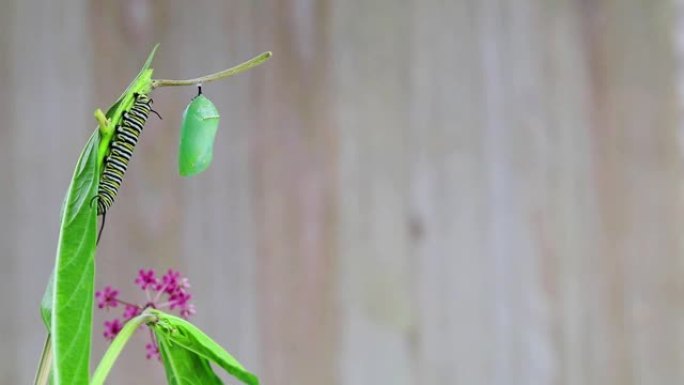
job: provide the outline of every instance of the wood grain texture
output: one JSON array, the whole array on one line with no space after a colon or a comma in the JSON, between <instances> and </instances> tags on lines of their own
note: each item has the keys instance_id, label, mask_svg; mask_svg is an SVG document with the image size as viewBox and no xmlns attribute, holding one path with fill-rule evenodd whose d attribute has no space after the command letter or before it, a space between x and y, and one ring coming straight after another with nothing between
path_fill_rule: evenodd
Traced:
<instances>
[{"instance_id":1,"label":"wood grain texture","mask_svg":"<svg viewBox=\"0 0 684 385\"><path fill-rule=\"evenodd\" d=\"M126 298L138 295L130 283L139 267L178 268L190 277L198 313L194 321L261 376L263 384L302 385L335 384L674 384L684 382L682 195L682 43L681 2L558 0L353 0L219 1L178 2L139 0L110 2L75 0L52 4L33 0L7 0L0 15L0 187L0 309L0 384L30 383L44 334L37 307L53 262L59 209L76 157L94 124L91 111L114 101L137 71L152 45L161 43L154 70L162 78L183 78L217 71L268 49L275 55L264 67L203 88L222 114L213 165L201 176L185 179L177 175L176 147L181 114L195 89L163 89L153 94L155 108L165 119L150 118L107 224L98 255L97 284L122 286ZM162 367L144 360L142 333L112 371L111 384L164 383ZM94 362L102 355L101 322L116 315L96 313Z\"/></svg>"},{"instance_id":2,"label":"wood grain texture","mask_svg":"<svg viewBox=\"0 0 684 385\"><path fill-rule=\"evenodd\" d=\"M20 280L17 270L18 261L15 252L16 246L13 242L15 213L13 209L15 197L14 188L14 180L18 167L9 156L0 156L5 163L5 167L0 168L0 196L3 202L0 207L0 253L2 264L0 271L0 292L5 293L11 293ZM18 360L13 351L18 345L20 341L16 338L20 324L21 317L10 311L2 311L0 315L0 340L5 342L5 348L0 351L0 383L5 384L19 383L21 379L21 372L17 370ZM0 13L0 34L5 37L0 40L0 90L10 90L16 85L15 79L11 76L14 64L9 55L13 48L14 26L13 17L14 11L13 7L7 7L5 12ZM13 131L7 128L13 126L14 120L13 112L15 101L10 92L0 92L0 116L6 120L0 130L0 154L7 154L12 151ZM16 300L4 293L0 298L0 304L6 309L11 306L16 306Z\"/></svg>"}]
</instances>

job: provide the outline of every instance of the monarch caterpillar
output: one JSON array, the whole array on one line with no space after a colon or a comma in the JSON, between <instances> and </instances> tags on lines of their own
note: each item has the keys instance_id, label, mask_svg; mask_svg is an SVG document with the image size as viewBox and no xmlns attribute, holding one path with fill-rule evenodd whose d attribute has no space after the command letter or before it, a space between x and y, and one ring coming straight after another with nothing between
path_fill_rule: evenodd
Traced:
<instances>
[{"instance_id":1,"label":"monarch caterpillar","mask_svg":"<svg viewBox=\"0 0 684 385\"><path fill-rule=\"evenodd\" d=\"M109 152L104 161L104 165L98 188L98 194L92 199L97 201L97 215L102 215L102 221L97 240L98 244L104 226L106 213L113 203L121 184L129 162L136 144L151 111L161 118L157 112L151 109L152 100L147 95L135 93L133 106L127 111L123 112L121 125L117 126L109 148Z\"/></svg>"}]
</instances>

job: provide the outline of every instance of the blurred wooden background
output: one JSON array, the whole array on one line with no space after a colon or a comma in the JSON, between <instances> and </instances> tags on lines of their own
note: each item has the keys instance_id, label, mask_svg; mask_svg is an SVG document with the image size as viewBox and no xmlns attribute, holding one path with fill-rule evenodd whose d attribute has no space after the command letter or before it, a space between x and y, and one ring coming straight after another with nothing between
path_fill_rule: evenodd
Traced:
<instances>
[{"instance_id":1,"label":"blurred wooden background","mask_svg":"<svg viewBox=\"0 0 684 385\"><path fill-rule=\"evenodd\" d=\"M682 99L684 35L677 33L682 4L668 1L550 0L351 0L65 1L3 0L0 21L0 384L25 384L31 382L44 335L37 307L53 262L60 205L79 151L95 125L92 110L110 105L137 72L153 43L162 43L154 65L158 77L186 78L223 69L267 49L275 52L271 62L245 75L204 87L223 115L212 166L204 175L184 180L176 172L177 136L181 113L195 89L162 89L152 95L164 120L150 119L108 223L98 254L98 288L109 282L135 297L132 281L138 267L178 268L190 277L199 314L193 320L271 385L450 384L671 384L684 383L684 256L682 238ZM141 337L114 369L110 384L164 383L162 366L146 362ZM96 313L94 362L106 346L100 336L105 315Z\"/></svg>"}]
</instances>

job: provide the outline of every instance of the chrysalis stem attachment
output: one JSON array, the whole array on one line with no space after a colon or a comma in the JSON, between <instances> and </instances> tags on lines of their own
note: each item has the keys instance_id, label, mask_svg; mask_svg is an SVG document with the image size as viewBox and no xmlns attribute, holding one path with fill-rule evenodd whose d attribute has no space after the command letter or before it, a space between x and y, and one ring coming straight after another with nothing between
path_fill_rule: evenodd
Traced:
<instances>
[{"instance_id":1,"label":"chrysalis stem attachment","mask_svg":"<svg viewBox=\"0 0 684 385\"><path fill-rule=\"evenodd\" d=\"M251 59L228 69L212 74L196 78L183 80L168 80L164 79L152 80L152 89L169 86L192 86L229 77L246 71L267 61L272 55L271 51L267 51Z\"/></svg>"}]
</instances>

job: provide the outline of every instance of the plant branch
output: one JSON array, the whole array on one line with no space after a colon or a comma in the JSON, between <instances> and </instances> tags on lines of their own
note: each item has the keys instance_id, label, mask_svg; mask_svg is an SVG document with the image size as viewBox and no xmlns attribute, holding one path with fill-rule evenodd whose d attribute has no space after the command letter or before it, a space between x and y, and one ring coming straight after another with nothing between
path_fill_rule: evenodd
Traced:
<instances>
[{"instance_id":1,"label":"plant branch","mask_svg":"<svg viewBox=\"0 0 684 385\"><path fill-rule=\"evenodd\" d=\"M34 381L34 385L47 385L49 380L49 376L52 368L52 355L51 336L48 332L44 345L43 350L37 371L35 377Z\"/></svg>"},{"instance_id":2,"label":"plant branch","mask_svg":"<svg viewBox=\"0 0 684 385\"><path fill-rule=\"evenodd\" d=\"M157 320L157 316L148 312L143 312L143 313L133 318L127 322L112 342L102 358L96 369L91 381L90 385L102 385L119 355L130 338L139 327L144 324L156 321Z\"/></svg>"},{"instance_id":3,"label":"plant branch","mask_svg":"<svg viewBox=\"0 0 684 385\"><path fill-rule=\"evenodd\" d=\"M248 70L267 61L272 55L271 51L267 51L245 62L228 69L212 74L196 78L183 80L172 80L160 79L152 81L152 89L168 86L189 86L196 85L232 76Z\"/></svg>"}]
</instances>

